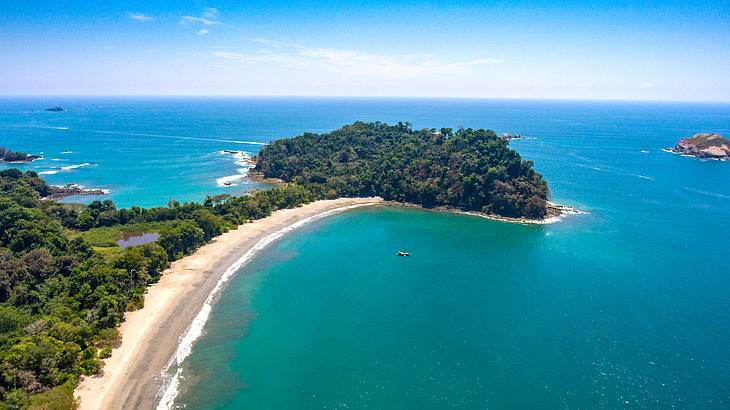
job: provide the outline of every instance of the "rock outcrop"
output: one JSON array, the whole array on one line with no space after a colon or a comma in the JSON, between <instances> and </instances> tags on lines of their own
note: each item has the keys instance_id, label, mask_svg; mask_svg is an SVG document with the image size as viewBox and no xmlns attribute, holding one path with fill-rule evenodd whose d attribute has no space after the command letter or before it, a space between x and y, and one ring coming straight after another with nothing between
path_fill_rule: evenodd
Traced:
<instances>
[{"instance_id":1,"label":"rock outcrop","mask_svg":"<svg viewBox=\"0 0 730 410\"><path fill-rule=\"evenodd\" d=\"M730 139L724 137L718 134L710 133L698 133L691 137L682 139L672 148L668 148L667 151L685 155L693 156L702 159L730 160Z\"/></svg>"},{"instance_id":2,"label":"rock outcrop","mask_svg":"<svg viewBox=\"0 0 730 410\"><path fill-rule=\"evenodd\" d=\"M62 186L51 186L51 194L43 198L45 200L56 200L61 199L68 196L83 195L104 195L108 193L105 189L87 189L77 184L70 183Z\"/></svg>"},{"instance_id":3,"label":"rock outcrop","mask_svg":"<svg viewBox=\"0 0 730 410\"><path fill-rule=\"evenodd\" d=\"M22 152L15 152L9 149L0 146L0 162L15 163L22 163L31 162L42 157L38 155L32 155Z\"/></svg>"}]
</instances>

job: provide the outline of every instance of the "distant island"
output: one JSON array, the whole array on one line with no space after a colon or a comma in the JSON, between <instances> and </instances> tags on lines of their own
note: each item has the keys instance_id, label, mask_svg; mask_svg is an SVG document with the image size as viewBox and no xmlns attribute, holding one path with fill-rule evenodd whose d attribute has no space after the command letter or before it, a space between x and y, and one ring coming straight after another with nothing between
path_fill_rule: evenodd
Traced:
<instances>
[{"instance_id":1,"label":"distant island","mask_svg":"<svg viewBox=\"0 0 730 410\"><path fill-rule=\"evenodd\" d=\"M665 151L685 155L691 156L702 159L712 159L725 161L730 160L730 139L724 137L715 133L698 133L691 137L681 139L674 147L665 149Z\"/></svg>"},{"instance_id":2,"label":"distant island","mask_svg":"<svg viewBox=\"0 0 730 410\"><path fill-rule=\"evenodd\" d=\"M16 152L4 147L0 147L0 162L19 163L27 162L31 162L42 157L37 155L32 155L22 152Z\"/></svg>"},{"instance_id":3,"label":"distant island","mask_svg":"<svg viewBox=\"0 0 730 410\"><path fill-rule=\"evenodd\" d=\"M45 111L54 112L61 112L68 111L64 108L59 106L56 106L47 108L46 109Z\"/></svg>"},{"instance_id":4,"label":"distant island","mask_svg":"<svg viewBox=\"0 0 730 410\"><path fill-rule=\"evenodd\" d=\"M533 169L533 162L522 159L517 152L509 148L507 141L490 130L460 129L456 131L449 128L413 130L407 122L390 125L378 122L372 123L356 122L326 134L307 133L294 138L277 140L263 148L259 154L255 171L268 178L276 178L303 186L320 198L380 196L387 201L418 205L427 208L444 208L526 220L541 220L561 211L551 207L548 202L548 187L542 176Z\"/></svg>"}]
</instances>

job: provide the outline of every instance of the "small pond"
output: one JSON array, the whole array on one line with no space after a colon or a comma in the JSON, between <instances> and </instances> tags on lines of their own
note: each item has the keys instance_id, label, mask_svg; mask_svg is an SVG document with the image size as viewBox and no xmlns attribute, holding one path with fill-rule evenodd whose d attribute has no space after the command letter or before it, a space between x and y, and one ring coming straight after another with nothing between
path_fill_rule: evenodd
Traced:
<instances>
[{"instance_id":1,"label":"small pond","mask_svg":"<svg viewBox=\"0 0 730 410\"><path fill-rule=\"evenodd\" d=\"M116 241L118 245L122 250L128 247L134 246L156 241L160 235L157 233L133 232L126 232L128 233L123 233L120 239Z\"/></svg>"}]
</instances>

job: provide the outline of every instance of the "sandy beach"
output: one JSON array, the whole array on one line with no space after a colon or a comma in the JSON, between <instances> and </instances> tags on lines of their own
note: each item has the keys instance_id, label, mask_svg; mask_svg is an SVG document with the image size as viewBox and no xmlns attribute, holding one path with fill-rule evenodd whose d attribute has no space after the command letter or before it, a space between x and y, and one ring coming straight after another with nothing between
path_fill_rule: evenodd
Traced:
<instances>
[{"instance_id":1,"label":"sandy beach","mask_svg":"<svg viewBox=\"0 0 730 410\"><path fill-rule=\"evenodd\" d=\"M269 217L243 225L220 236L191 255L173 263L163 274L159 282L147 290L144 309L127 313L120 329L122 336L121 346L115 350L110 358L106 359L102 376L83 378L74 394L80 399L80 409L146 409L155 408L162 383L161 373L176 353L181 337L188 334L194 320L199 320L200 313L212 292L220 287L219 283L227 270L255 247L261 246L262 240L299 222L316 219L318 215L325 216L357 206L362 206L383 202L378 198L343 198L335 200L322 200L296 208L276 211Z\"/></svg>"}]
</instances>

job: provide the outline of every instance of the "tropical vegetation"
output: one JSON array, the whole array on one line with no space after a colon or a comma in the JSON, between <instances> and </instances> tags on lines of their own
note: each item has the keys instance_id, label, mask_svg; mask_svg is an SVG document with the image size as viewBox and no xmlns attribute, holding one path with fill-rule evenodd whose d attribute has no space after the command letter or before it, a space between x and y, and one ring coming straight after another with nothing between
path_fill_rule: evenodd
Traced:
<instances>
[{"instance_id":1,"label":"tropical vegetation","mask_svg":"<svg viewBox=\"0 0 730 410\"><path fill-rule=\"evenodd\" d=\"M146 286L157 281L169 262L181 258L230 228L268 215L276 209L295 206L310 201L312 196L303 188L295 185L283 185L247 196L235 197L224 195L209 197L201 204L170 202L167 207L117 209L112 201L94 201L89 206L61 204L45 199L52 190L36 173L8 169L0 172L0 408L74 408L73 390L81 375L94 375L103 369L102 361L119 342L117 327L125 311L142 308ZM120 250L112 241L121 232L141 229L160 233L158 241Z\"/></svg>"},{"instance_id":2,"label":"tropical vegetation","mask_svg":"<svg viewBox=\"0 0 730 410\"><path fill-rule=\"evenodd\" d=\"M324 134L305 134L294 138L277 140L264 148L259 155L256 169L266 177L277 178L306 187L315 197L380 196L387 200L416 204L427 208L444 207L495 214L508 217L543 218L547 211L548 187L542 176L533 169L533 163L522 159L517 152L509 148L508 142L497 136L494 131L466 129L453 130L449 128L413 130L407 122L391 126L378 122L372 123L356 122L340 129Z\"/></svg>"},{"instance_id":3,"label":"tropical vegetation","mask_svg":"<svg viewBox=\"0 0 730 410\"><path fill-rule=\"evenodd\" d=\"M547 185L537 172L492 131L466 129L414 130L405 122L394 125L357 122L325 135L309 134L272 143L261 151L255 168L262 174L289 182L245 196L220 195L206 198L202 204L171 201L165 207L118 209L112 201L95 201L88 205L58 203L49 199L54 190L34 172L14 169L0 170L0 409L64 409L77 407L72 392L82 375L94 375L103 370L103 361L120 342L117 327L126 311L143 308L145 288L156 282L169 263L186 255L232 227L267 216L277 209L294 207L317 199L347 196L381 196L386 199L432 207L442 206L529 218L542 218L546 213ZM121 249L114 243L124 232L158 232L157 241Z\"/></svg>"},{"instance_id":4,"label":"tropical vegetation","mask_svg":"<svg viewBox=\"0 0 730 410\"><path fill-rule=\"evenodd\" d=\"M7 148L0 146L0 162L28 162L40 158L39 156L35 155L31 155L23 152L19 152L13 151Z\"/></svg>"}]
</instances>

